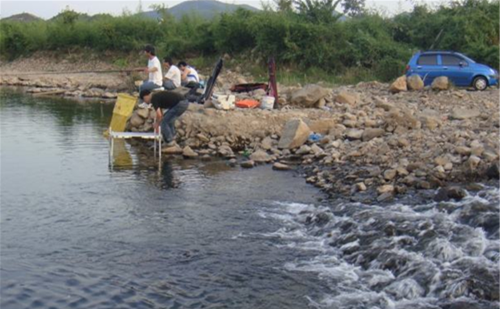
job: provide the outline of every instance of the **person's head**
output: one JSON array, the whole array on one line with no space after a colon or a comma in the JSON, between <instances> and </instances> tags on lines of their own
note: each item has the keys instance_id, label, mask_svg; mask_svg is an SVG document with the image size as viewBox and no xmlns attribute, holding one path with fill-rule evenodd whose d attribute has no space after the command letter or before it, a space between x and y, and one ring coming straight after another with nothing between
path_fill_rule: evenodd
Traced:
<instances>
[{"instance_id":1,"label":"person's head","mask_svg":"<svg viewBox=\"0 0 500 309\"><path fill-rule=\"evenodd\" d=\"M164 67L167 69L171 68L169 67L173 65L173 62L171 57L165 57L164 60Z\"/></svg>"},{"instance_id":2,"label":"person's head","mask_svg":"<svg viewBox=\"0 0 500 309\"><path fill-rule=\"evenodd\" d=\"M184 71L186 69L187 65L188 64L184 61L180 61L178 64L178 68L182 71Z\"/></svg>"},{"instance_id":3,"label":"person's head","mask_svg":"<svg viewBox=\"0 0 500 309\"><path fill-rule=\"evenodd\" d=\"M144 51L145 55L149 58L150 57L154 57L156 55L154 46L150 45L147 45L144 47Z\"/></svg>"},{"instance_id":4,"label":"person's head","mask_svg":"<svg viewBox=\"0 0 500 309\"><path fill-rule=\"evenodd\" d=\"M150 90L144 89L143 91L142 89L139 95L140 99L144 102L148 104L152 102L151 101L152 94Z\"/></svg>"}]
</instances>

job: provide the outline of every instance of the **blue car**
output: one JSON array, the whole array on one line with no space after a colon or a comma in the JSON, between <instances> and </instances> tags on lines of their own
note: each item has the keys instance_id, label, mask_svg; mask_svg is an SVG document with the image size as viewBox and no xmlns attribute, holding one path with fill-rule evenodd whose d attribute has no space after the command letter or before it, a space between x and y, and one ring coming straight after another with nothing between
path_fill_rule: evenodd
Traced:
<instances>
[{"instance_id":1,"label":"blue car","mask_svg":"<svg viewBox=\"0 0 500 309\"><path fill-rule=\"evenodd\" d=\"M477 63L475 61L460 53L447 51L428 51L426 52L418 52L412 57L406 68L406 76L417 74L423 79L425 85L430 85L435 78L441 76L446 76L454 85L462 87L473 87L477 90L483 91L489 86L498 86L499 80L499 72L485 65Z\"/></svg>"}]
</instances>

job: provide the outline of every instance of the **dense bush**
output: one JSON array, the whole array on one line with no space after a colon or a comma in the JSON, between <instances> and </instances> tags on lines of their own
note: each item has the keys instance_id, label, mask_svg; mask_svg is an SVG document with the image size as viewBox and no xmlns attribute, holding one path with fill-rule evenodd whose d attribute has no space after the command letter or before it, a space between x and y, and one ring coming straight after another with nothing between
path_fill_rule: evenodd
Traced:
<instances>
[{"instance_id":1,"label":"dense bush","mask_svg":"<svg viewBox=\"0 0 500 309\"><path fill-rule=\"evenodd\" d=\"M10 59L39 50L62 50L83 47L98 51L112 51L129 52L138 51L144 44L155 44L160 55L170 55L178 58L219 55L225 53L245 55L245 59L252 60L266 59L270 55L274 56L279 64L308 72L320 71L333 75L351 75L357 72L365 77L367 72L385 82L403 73L404 67L414 51L429 49L434 43L434 49L461 51L478 61L495 67L499 67L499 0L462 0L434 9L419 4L410 12L391 17L383 17L375 13L363 13L342 21L326 23L310 21L310 17L289 10L278 12L267 10L260 12L238 10L231 14L224 14L210 21L194 16L186 16L177 21L163 10L158 10L164 18L157 20L131 14L115 17L103 14L91 17L77 14L71 11L65 11L52 20L26 23L0 21L0 51L2 56Z\"/></svg>"},{"instance_id":2,"label":"dense bush","mask_svg":"<svg viewBox=\"0 0 500 309\"><path fill-rule=\"evenodd\" d=\"M434 12L426 6L416 6L412 12L398 15L392 20L394 40L398 42L405 42L421 50L429 49L434 44L434 49L460 51L480 62L499 68L499 19L500 1L476 0L462 0L454 2L449 6L443 6Z\"/></svg>"}]
</instances>

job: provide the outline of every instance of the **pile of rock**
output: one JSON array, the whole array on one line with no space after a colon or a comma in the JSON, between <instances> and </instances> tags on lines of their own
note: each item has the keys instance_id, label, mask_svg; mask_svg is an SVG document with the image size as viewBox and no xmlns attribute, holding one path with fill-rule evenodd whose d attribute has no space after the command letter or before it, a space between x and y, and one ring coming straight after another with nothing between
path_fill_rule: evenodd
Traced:
<instances>
[{"instance_id":1,"label":"pile of rock","mask_svg":"<svg viewBox=\"0 0 500 309\"><path fill-rule=\"evenodd\" d=\"M153 127L154 121L156 114L153 109L143 108L137 108L134 112L128 121L127 128L125 128L129 131L136 132L153 132Z\"/></svg>"},{"instance_id":2,"label":"pile of rock","mask_svg":"<svg viewBox=\"0 0 500 309\"><path fill-rule=\"evenodd\" d=\"M388 95L386 85L375 83L363 83L356 86L340 87L328 94L333 99L328 108L287 109L267 111L263 110L245 110L221 111L193 104L178 123L178 146L169 152L181 154L186 158L220 156L229 160L230 165L236 166L239 158L242 167L249 168L257 164L273 163L274 170L288 170L291 166L299 164L309 182L329 192L357 196L374 195L379 202L388 201L396 195L411 189L427 189L441 187L450 182L464 181L473 177L495 177L499 155L499 114L497 109L498 91L475 92L469 93L463 91L435 92L430 89L417 92L410 92ZM153 114L137 110L129 124L131 130L145 130L151 127ZM318 98L304 95L302 101L295 103L305 106ZM314 141L310 140L311 133L317 133L322 137Z\"/></svg>"},{"instance_id":3,"label":"pile of rock","mask_svg":"<svg viewBox=\"0 0 500 309\"><path fill-rule=\"evenodd\" d=\"M331 113L321 110L314 109L306 110L280 111L276 110L247 110L221 111L195 104L191 104L188 110L177 123L177 143L195 152L201 157L218 156L229 159L236 157L234 151L247 151L249 156L256 164L274 161L283 153L280 149L289 148L302 145L307 139L311 132L309 126L319 132L327 133L334 126L334 122L329 119ZM137 108L127 123L127 131L140 132L152 131L155 114L152 109ZM183 148L177 149L164 150L169 153L181 153ZM305 118L309 125L300 119Z\"/></svg>"},{"instance_id":4,"label":"pile of rock","mask_svg":"<svg viewBox=\"0 0 500 309\"><path fill-rule=\"evenodd\" d=\"M71 78L66 78L57 80L45 77L39 78L24 78L3 76L5 77L0 77L0 85L7 86L26 87L26 92L36 94L60 94L68 97L87 98L115 99L117 96L117 92L119 89L96 83L88 82L90 83L81 84Z\"/></svg>"},{"instance_id":5,"label":"pile of rock","mask_svg":"<svg viewBox=\"0 0 500 309\"><path fill-rule=\"evenodd\" d=\"M0 77L0 85L25 87L28 93L55 93L69 97L115 99L118 92L130 92L138 89L131 82L131 77L124 74L73 74L61 72L61 74L47 75L42 73L38 74L27 72L21 72L17 77L14 73ZM282 107L287 105L299 108L316 108L333 107L334 99L332 90L316 84L303 86L289 86L277 85L280 98L276 105ZM227 95L234 94L237 100L253 99L260 102L266 94L266 90L260 89L245 93L232 93L230 89L236 84L254 83L254 81L250 74L241 72L241 68L237 67L232 71L226 68L218 78L215 93Z\"/></svg>"},{"instance_id":6,"label":"pile of rock","mask_svg":"<svg viewBox=\"0 0 500 309\"><path fill-rule=\"evenodd\" d=\"M372 82L332 89L319 85L294 86L286 87L279 85L279 110L243 110L223 111L192 104L177 124L177 145L164 149L165 154L207 160L215 156L227 159L229 165L250 168L258 164L272 163L275 170L287 170L299 164L307 181L329 192L356 196L373 195L381 202L389 200L397 194L413 188L424 189L441 187L448 183L476 177L498 177L499 131L498 91L470 92L452 89L447 78L436 78L430 87L425 87L421 77L416 76L402 76L391 85ZM60 92L67 96L84 97L114 98L122 86L95 80L82 82L69 77L56 79L37 77L28 79L3 76L0 80L1 85L28 87L31 93ZM137 109L129 120L127 129L131 131L152 131L155 113L148 109ZM217 90L229 95L232 84L253 82L250 76L237 69L233 71L225 70L219 78ZM262 89L237 95L237 99L254 99L260 101L266 93ZM321 138L310 139L312 133Z\"/></svg>"},{"instance_id":7,"label":"pile of rock","mask_svg":"<svg viewBox=\"0 0 500 309\"><path fill-rule=\"evenodd\" d=\"M398 78L390 85L389 90L392 93L396 93L408 91L419 91L424 89L424 82L418 73L413 75L407 76L404 75ZM430 87L432 90L436 90L441 91L450 89L451 84L448 78L444 76L441 76L434 79Z\"/></svg>"}]
</instances>

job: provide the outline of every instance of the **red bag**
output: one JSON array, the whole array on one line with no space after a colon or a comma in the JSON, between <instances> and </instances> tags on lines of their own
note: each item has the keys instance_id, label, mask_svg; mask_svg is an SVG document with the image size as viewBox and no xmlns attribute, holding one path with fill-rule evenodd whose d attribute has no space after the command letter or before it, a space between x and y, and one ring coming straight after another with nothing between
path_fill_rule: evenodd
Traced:
<instances>
[{"instance_id":1,"label":"red bag","mask_svg":"<svg viewBox=\"0 0 500 309\"><path fill-rule=\"evenodd\" d=\"M255 108L259 106L260 106L260 102L259 102L255 100L249 99L245 99L247 100L242 100L237 102L235 105L239 108Z\"/></svg>"}]
</instances>

